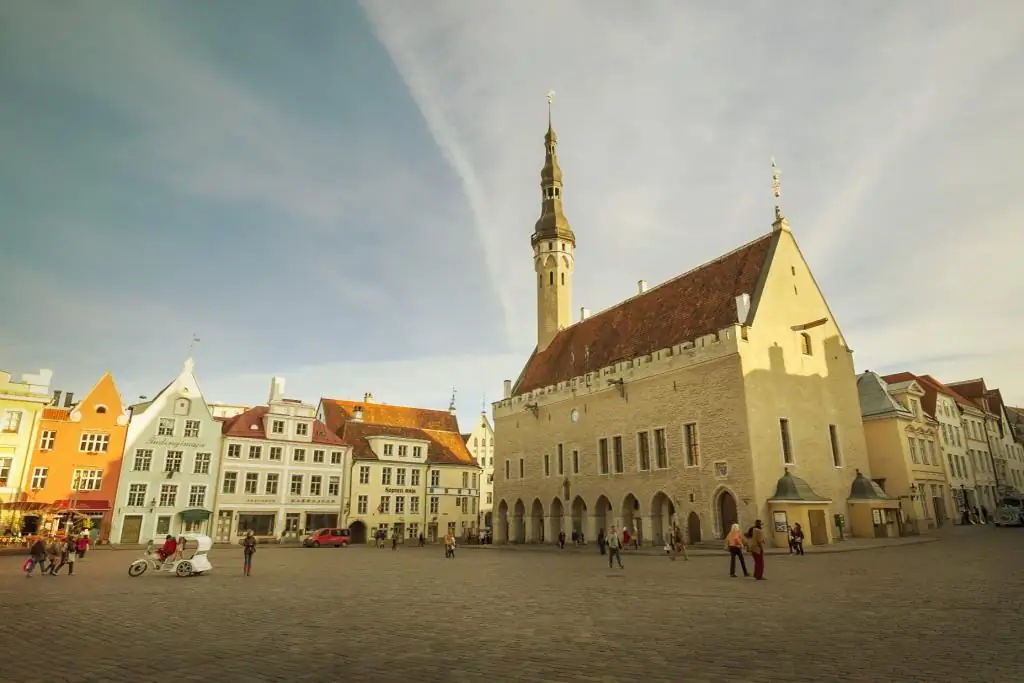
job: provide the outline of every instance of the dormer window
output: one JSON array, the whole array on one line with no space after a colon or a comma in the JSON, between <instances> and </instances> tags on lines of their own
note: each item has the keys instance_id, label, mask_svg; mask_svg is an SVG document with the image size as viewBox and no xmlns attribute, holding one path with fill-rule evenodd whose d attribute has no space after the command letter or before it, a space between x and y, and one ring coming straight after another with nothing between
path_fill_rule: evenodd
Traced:
<instances>
[{"instance_id":1,"label":"dormer window","mask_svg":"<svg viewBox=\"0 0 1024 683\"><path fill-rule=\"evenodd\" d=\"M188 416L190 411L190 400L185 398L180 398L175 401L173 413L174 412L175 415Z\"/></svg>"},{"instance_id":2,"label":"dormer window","mask_svg":"<svg viewBox=\"0 0 1024 683\"><path fill-rule=\"evenodd\" d=\"M296 426L296 434L299 436L307 436L309 433L309 425L305 423L298 423Z\"/></svg>"},{"instance_id":3,"label":"dormer window","mask_svg":"<svg viewBox=\"0 0 1024 683\"><path fill-rule=\"evenodd\" d=\"M383 454L386 456L392 456L394 452L394 448L393 444L387 443L389 444L384 444L383 449Z\"/></svg>"},{"instance_id":4,"label":"dormer window","mask_svg":"<svg viewBox=\"0 0 1024 683\"><path fill-rule=\"evenodd\" d=\"M274 420L272 423L272 433L277 434L283 434L285 425L283 420Z\"/></svg>"},{"instance_id":5,"label":"dormer window","mask_svg":"<svg viewBox=\"0 0 1024 683\"><path fill-rule=\"evenodd\" d=\"M807 355L808 356L812 355L812 347L810 335L803 331L800 335L801 350L803 355Z\"/></svg>"}]
</instances>

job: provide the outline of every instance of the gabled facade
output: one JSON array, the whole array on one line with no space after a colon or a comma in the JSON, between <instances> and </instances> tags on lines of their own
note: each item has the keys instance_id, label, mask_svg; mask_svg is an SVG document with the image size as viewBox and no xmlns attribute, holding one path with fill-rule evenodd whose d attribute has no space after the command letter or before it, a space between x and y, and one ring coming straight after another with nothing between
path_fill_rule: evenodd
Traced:
<instances>
[{"instance_id":1,"label":"gabled facade","mask_svg":"<svg viewBox=\"0 0 1024 683\"><path fill-rule=\"evenodd\" d=\"M51 401L49 386L53 375L52 370L44 369L35 375L24 374L20 382L13 381L10 373L0 370L0 532L20 524L25 503L34 504L30 492L25 487L32 446L37 438L40 418L44 409Z\"/></svg>"},{"instance_id":2,"label":"gabled facade","mask_svg":"<svg viewBox=\"0 0 1024 683\"><path fill-rule=\"evenodd\" d=\"M453 410L441 411L376 403L368 393L361 402L321 398L317 416L351 449L351 466L344 498L342 524L351 530L353 543L370 542L376 532L410 541L422 534L427 541L434 542L449 532L460 538L477 536L481 469L466 447Z\"/></svg>"},{"instance_id":3,"label":"gabled facade","mask_svg":"<svg viewBox=\"0 0 1024 683\"><path fill-rule=\"evenodd\" d=\"M984 412L984 432L983 436L988 450L994 484L991 493L991 506L986 505L987 510L992 514L1003 494L1013 493L1018 490L1014 483L1014 463L1018 462L1013 457L1018 453L1013 447L1014 440L1006 414L1000 392L996 389L989 389L982 377L948 384L952 389L968 399L978 408ZM1022 475L1018 474L1017 479Z\"/></svg>"},{"instance_id":4,"label":"gabled facade","mask_svg":"<svg viewBox=\"0 0 1024 683\"><path fill-rule=\"evenodd\" d=\"M112 375L108 371L78 403L68 407L59 407L61 391L54 391L54 404L43 411L38 437L34 444L27 485L33 500L44 502L57 509L69 510L92 519L94 535L101 542L108 541L129 420Z\"/></svg>"},{"instance_id":5,"label":"gabled facade","mask_svg":"<svg viewBox=\"0 0 1024 683\"><path fill-rule=\"evenodd\" d=\"M904 516L918 531L939 526L949 521L953 507L942 454L939 422L927 414L921 405L926 392L915 378L890 384L876 373L869 371L859 375L857 381L864 429L873 480L889 495L900 500Z\"/></svg>"},{"instance_id":6,"label":"gabled facade","mask_svg":"<svg viewBox=\"0 0 1024 683\"><path fill-rule=\"evenodd\" d=\"M494 432L486 412L481 412L474 425L472 431L463 435L467 448L482 470L481 474L479 507L480 517L478 526L485 530L492 528L493 489L494 469Z\"/></svg>"},{"instance_id":7,"label":"gabled facade","mask_svg":"<svg viewBox=\"0 0 1024 683\"><path fill-rule=\"evenodd\" d=\"M221 423L212 416L194 375L194 361L190 358L185 361L182 372L152 400L132 406L110 540L114 544L144 543L155 537L186 532L210 533L210 520L214 507L221 446Z\"/></svg>"},{"instance_id":8,"label":"gabled facade","mask_svg":"<svg viewBox=\"0 0 1024 683\"><path fill-rule=\"evenodd\" d=\"M284 398L284 379L273 378L267 404L247 409L224 422L214 538L219 542L232 542L249 531L262 538L302 535L323 527L338 527L340 517L348 448L316 418L317 407L297 400Z\"/></svg>"},{"instance_id":9,"label":"gabled facade","mask_svg":"<svg viewBox=\"0 0 1024 683\"><path fill-rule=\"evenodd\" d=\"M800 504L810 544L828 544L838 532L834 516L848 513L847 499L858 469L869 472L860 419L852 354L780 210L770 233L650 290L642 280L636 295L594 316L582 309L579 321L568 319L574 263L576 237L562 214L562 177L554 152L556 138L549 127L542 180L542 215L531 238L537 290L538 341L516 382L506 381L504 398L494 404L495 448L495 542L554 542L560 532L580 531L589 539L608 525L625 526L647 541L658 543L676 523L690 542L722 536L735 521L747 526L759 518L781 531L772 538L782 544L793 518L769 501L788 468L822 499L787 503L789 510ZM873 528L844 531L874 536ZM563 472L557 469L559 451L563 456Z\"/></svg>"},{"instance_id":10,"label":"gabled facade","mask_svg":"<svg viewBox=\"0 0 1024 683\"><path fill-rule=\"evenodd\" d=\"M946 502L951 503L950 515L958 524L964 520L964 511L974 509L978 504L976 489L977 483L975 468L976 457L972 458L967 444L962 434L961 406L971 406L968 401L930 375L916 375L906 372L883 376L887 384L892 386L914 381L924 392L920 405L925 413L937 423L941 439L942 461L945 468L951 498Z\"/></svg>"}]
</instances>

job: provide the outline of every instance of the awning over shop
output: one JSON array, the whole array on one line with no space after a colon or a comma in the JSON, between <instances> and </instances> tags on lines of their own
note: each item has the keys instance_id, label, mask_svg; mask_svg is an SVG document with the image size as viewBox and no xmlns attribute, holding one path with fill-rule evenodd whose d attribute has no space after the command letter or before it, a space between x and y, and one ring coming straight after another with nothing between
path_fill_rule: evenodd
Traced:
<instances>
[{"instance_id":1,"label":"awning over shop","mask_svg":"<svg viewBox=\"0 0 1024 683\"><path fill-rule=\"evenodd\" d=\"M52 506L48 503L23 501L14 501L0 504L0 509L5 510L13 510L25 512L48 512Z\"/></svg>"},{"instance_id":2,"label":"awning over shop","mask_svg":"<svg viewBox=\"0 0 1024 683\"><path fill-rule=\"evenodd\" d=\"M206 521L211 515L211 511L197 508L195 509L191 509L185 510L180 513L182 520L188 522Z\"/></svg>"},{"instance_id":3,"label":"awning over shop","mask_svg":"<svg viewBox=\"0 0 1024 683\"><path fill-rule=\"evenodd\" d=\"M80 512L102 512L109 511L111 507L110 501L104 500L58 500L54 502L53 506L62 510L70 509Z\"/></svg>"}]
</instances>

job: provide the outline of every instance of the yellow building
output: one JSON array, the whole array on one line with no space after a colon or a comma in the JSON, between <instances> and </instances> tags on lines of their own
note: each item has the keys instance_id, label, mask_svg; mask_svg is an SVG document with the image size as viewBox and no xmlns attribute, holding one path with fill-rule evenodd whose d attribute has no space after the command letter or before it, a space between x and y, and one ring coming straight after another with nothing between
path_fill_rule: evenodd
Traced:
<instances>
[{"instance_id":1,"label":"yellow building","mask_svg":"<svg viewBox=\"0 0 1024 683\"><path fill-rule=\"evenodd\" d=\"M537 346L516 381L506 380L504 398L495 403L495 542L554 542L560 532L580 531L589 539L610 525L628 528L646 543L657 543L677 523L690 543L723 536L734 522L746 526L761 518L777 543L784 542L787 526L801 519L808 544L829 544L850 514L848 501L858 471L869 472L851 352L779 208L770 233L651 289L642 280L635 295L600 313L571 318L576 237L563 211L563 178L556 155L557 138L550 124L545 137L541 215L530 240L537 293ZM843 532L874 537L876 529L864 525ZM787 469L800 485L785 480Z\"/></svg>"},{"instance_id":2,"label":"yellow building","mask_svg":"<svg viewBox=\"0 0 1024 683\"><path fill-rule=\"evenodd\" d=\"M921 405L926 393L916 378L890 384L874 372L868 371L857 377L864 431L873 479L887 494L900 500L904 519L909 529L919 531L941 525L949 519L951 503L939 433L939 422L927 414Z\"/></svg>"},{"instance_id":3,"label":"yellow building","mask_svg":"<svg viewBox=\"0 0 1024 683\"><path fill-rule=\"evenodd\" d=\"M466 448L453 410L441 411L376 403L368 393L361 402L321 398L317 416L352 449L343 493L341 525L350 528L353 543L370 542L377 531L383 532L389 540L396 535L407 542L418 538L421 533L431 543L449 532L460 538L477 535L481 468Z\"/></svg>"},{"instance_id":4,"label":"yellow building","mask_svg":"<svg viewBox=\"0 0 1024 683\"><path fill-rule=\"evenodd\" d=\"M492 528L493 489L494 467L494 432L485 410L476 419L471 432L462 434L464 440L469 451L479 464L482 470L481 475L479 508L480 512L479 526L483 531Z\"/></svg>"},{"instance_id":5,"label":"yellow building","mask_svg":"<svg viewBox=\"0 0 1024 683\"><path fill-rule=\"evenodd\" d=\"M43 409L53 400L49 389L53 372L44 368L36 375L24 374L20 382L12 381L10 372L0 371L0 532L10 528L19 518L18 509L34 504L25 488L25 480Z\"/></svg>"},{"instance_id":6,"label":"yellow building","mask_svg":"<svg viewBox=\"0 0 1024 683\"><path fill-rule=\"evenodd\" d=\"M1018 449L1009 417L999 389L989 389L982 378L970 380L952 383L950 387L969 400L978 408L984 412L984 431L976 436L987 445L988 454L993 480L989 498L985 503L988 514L993 516L1002 496L1024 490L1018 483L1023 475L1018 471L1024 466Z\"/></svg>"}]
</instances>

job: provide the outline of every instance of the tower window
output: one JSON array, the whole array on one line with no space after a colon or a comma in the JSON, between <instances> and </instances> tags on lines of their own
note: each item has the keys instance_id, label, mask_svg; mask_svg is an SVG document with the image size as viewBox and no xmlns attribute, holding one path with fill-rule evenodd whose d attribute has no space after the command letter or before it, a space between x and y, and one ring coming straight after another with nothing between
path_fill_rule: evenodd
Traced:
<instances>
[{"instance_id":1,"label":"tower window","mask_svg":"<svg viewBox=\"0 0 1024 683\"><path fill-rule=\"evenodd\" d=\"M801 348L803 355L812 355L812 345L810 335L806 333L801 333L800 338L801 344Z\"/></svg>"},{"instance_id":2,"label":"tower window","mask_svg":"<svg viewBox=\"0 0 1024 683\"><path fill-rule=\"evenodd\" d=\"M559 188L554 188L554 195L555 197L559 197L560 196L560 192Z\"/></svg>"},{"instance_id":3,"label":"tower window","mask_svg":"<svg viewBox=\"0 0 1024 683\"><path fill-rule=\"evenodd\" d=\"M542 275L540 274L538 274L538 286L539 288L542 287Z\"/></svg>"},{"instance_id":4,"label":"tower window","mask_svg":"<svg viewBox=\"0 0 1024 683\"><path fill-rule=\"evenodd\" d=\"M549 273L549 284L553 285L554 283L554 272L552 271L550 272Z\"/></svg>"},{"instance_id":5,"label":"tower window","mask_svg":"<svg viewBox=\"0 0 1024 683\"><path fill-rule=\"evenodd\" d=\"M565 273L561 273L561 284L564 285L565 285Z\"/></svg>"}]
</instances>

